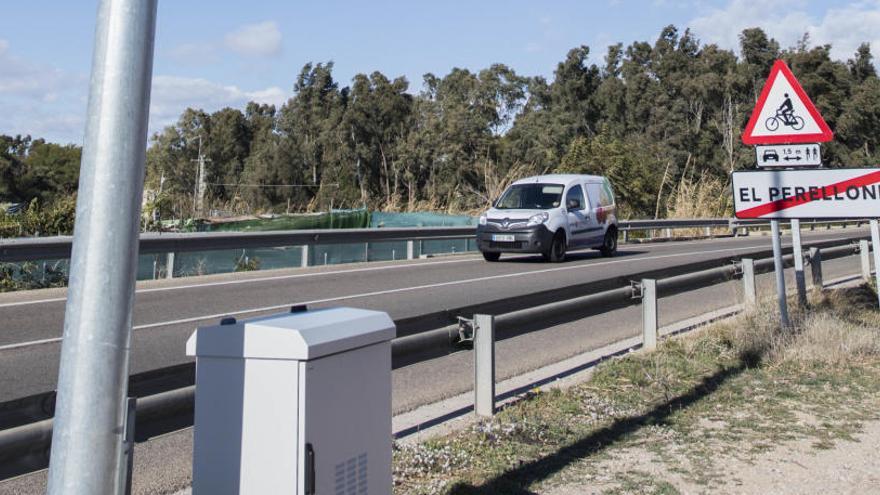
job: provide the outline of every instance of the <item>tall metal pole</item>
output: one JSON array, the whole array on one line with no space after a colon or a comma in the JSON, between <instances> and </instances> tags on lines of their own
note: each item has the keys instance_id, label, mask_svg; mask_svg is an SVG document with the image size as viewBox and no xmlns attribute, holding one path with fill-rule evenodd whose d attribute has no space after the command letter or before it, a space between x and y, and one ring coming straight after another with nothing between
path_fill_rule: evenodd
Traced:
<instances>
[{"instance_id":1,"label":"tall metal pole","mask_svg":"<svg viewBox=\"0 0 880 495\"><path fill-rule=\"evenodd\" d=\"M785 280L784 275L784 267L782 255L780 226L778 220L771 220L771 231L774 260L774 266L777 292L781 323L783 327L789 327L790 325L787 308Z\"/></svg>"},{"instance_id":2,"label":"tall metal pole","mask_svg":"<svg viewBox=\"0 0 880 495\"><path fill-rule=\"evenodd\" d=\"M873 218L870 222L873 256L874 260L875 282L878 295L878 304L880 304L880 227L878 227L878 220Z\"/></svg>"},{"instance_id":3,"label":"tall metal pole","mask_svg":"<svg viewBox=\"0 0 880 495\"><path fill-rule=\"evenodd\" d=\"M796 287L797 291L798 301L802 308L807 302L803 254L801 240L800 223L800 219L792 219L791 224L792 244L794 263Z\"/></svg>"},{"instance_id":4,"label":"tall metal pole","mask_svg":"<svg viewBox=\"0 0 880 495\"><path fill-rule=\"evenodd\" d=\"M126 405L131 319L137 266L139 221L143 184L157 4L157 0L101 0L98 10L88 108L80 176L77 210L58 384L58 394L48 480L48 494L87 495L117 493L119 486Z\"/></svg>"}]
</instances>

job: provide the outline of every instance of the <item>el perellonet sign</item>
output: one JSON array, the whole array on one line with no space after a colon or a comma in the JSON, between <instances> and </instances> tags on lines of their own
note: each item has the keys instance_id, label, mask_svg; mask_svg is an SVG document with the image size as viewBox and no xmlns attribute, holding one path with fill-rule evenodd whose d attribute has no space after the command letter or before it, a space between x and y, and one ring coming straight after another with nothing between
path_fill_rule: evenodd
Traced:
<instances>
[{"instance_id":1,"label":"el perellonet sign","mask_svg":"<svg viewBox=\"0 0 880 495\"><path fill-rule=\"evenodd\" d=\"M736 218L744 219L863 218L875 218L880 215L880 168L865 169L835 169L768 171L743 171L733 173L732 182Z\"/></svg>"}]
</instances>

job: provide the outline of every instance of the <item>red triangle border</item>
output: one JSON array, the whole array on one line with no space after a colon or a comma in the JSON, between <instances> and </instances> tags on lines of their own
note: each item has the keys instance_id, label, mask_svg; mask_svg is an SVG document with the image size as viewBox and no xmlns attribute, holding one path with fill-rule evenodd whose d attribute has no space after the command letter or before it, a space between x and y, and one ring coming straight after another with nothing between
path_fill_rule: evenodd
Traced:
<instances>
[{"instance_id":1,"label":"red triangle border","mask_svg":"<svg viewBox=\"0 0 880 495\"><path fill-rule=\"evenodd\" d=\"M783 60L777 60L772 68L748 123L742 135L742 142L747 145L812 143L832 141L833 133L788 66ZM795 92L819 127L822 133L806 134L762 136L751 136L753 132L770 92L773 83L780 74L788 80Z\"/></svg>"}]
</instances>

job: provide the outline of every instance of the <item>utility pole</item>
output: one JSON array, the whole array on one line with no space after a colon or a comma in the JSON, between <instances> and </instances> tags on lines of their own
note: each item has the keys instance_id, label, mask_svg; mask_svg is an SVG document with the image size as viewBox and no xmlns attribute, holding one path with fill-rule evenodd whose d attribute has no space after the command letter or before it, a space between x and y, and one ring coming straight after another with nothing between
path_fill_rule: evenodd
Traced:
<instances>
[{"instance_id":1,"label":"utility pole","mask_svg":"<svg viewBox=\"0 0 880 495\"><path fill-rule=\"evenodd\" d=\"M210 159L205 157L202 151L202 136L199 136L199 145L198 158L190 161L198 163L198 167L197 172L194 191L193 212L193 217L195 218L204 211L204 198L206 190L205 171L205 163L213 161Z\"/></svg>"},{"instance_id":2,"label":"utility pole","mask_svg":"<svg viewBox=\"0 0 880 495\"><path fill-rule=\"evenodd\" d=\"M166 178L163 170L161 173L158 192L155 199L156 203L153 210L153 219L154 223L159 223L161 217L159 209L159 203L161 199Z\"/></svg>"}]
</instances>

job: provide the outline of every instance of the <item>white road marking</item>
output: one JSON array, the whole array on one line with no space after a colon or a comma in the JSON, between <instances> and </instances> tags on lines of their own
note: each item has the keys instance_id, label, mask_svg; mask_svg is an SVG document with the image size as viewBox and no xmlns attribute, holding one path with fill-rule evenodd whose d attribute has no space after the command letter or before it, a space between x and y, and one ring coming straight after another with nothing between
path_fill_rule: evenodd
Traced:
<instances>
[{"instance_id":1,"label":"white road marking","mask_svg":"<svg viewBox=\"0 0 880 495\"><path fill-rule=\"evenodd\" d=\"M286 275L270 276L247 279L210 282L164 287L137 289L136 294L203 288L266 282L270 281L350 274L367 272L432 266L475 261L483 261L482 257L469 256L450 260L435 261L429 262L397 264L370 267L346 269L321 272L299 273ZM4 303L0 303L0 308L64 302L66 301L66 297L52 298ZM678 242L652 244L650 249L660 249L679 246ZM528 257L534 255L516 255L513 259ZM686 241L689 242L699 242L704 240ZM717 239L704 239L712 242ZM637 247L641 244L633 244L632 247ZM505 259L511 259L508 255ZM789 245L784 243L784 247Z\"/></svg>"},{"instance_id":2,"label":"white road marking","mask_svg":"<svg viewBox=\"0 0 880 495\"><path fill-rule=\"evenodd\" d=\"M412 263L340 270L321 272L300 273L285 275L261 277L257 278L201 283L176 286L151 288L137 289L135 293L148 293L219 286L255 283L279 280L303 278L366 272L428 266L475 261L482 261L482 257L467 256L458 259L418 263ZM53 298L5 303L0 303L0 308L38 304L62 302L66 301L66 297Z\"/></svg>"},{"instance_id":3,"label":"white road marking","mask_svg":"<svg viewBox=\"0 0 880 495\"><path fill-rule=\"evenodd\" d=\"M663 259L726 252L733 252L754 249L754 246L671 254L629 259L625 258L572 266L571 265L539 270L482 277L384 290L298 302L294 302L257 308L244 309L228 312L139 325L133 326L132 330L141 330L187 323L193 323L206 320L215 320L223 317L287 309L295 305L309 305L384 295L429 289L454 285L471 283L562 271L589 268L606 265ZM63 338L59 337L0 346L0 351L8 350L50 343L60 342Z\"/></svg>"}]
</instances>

